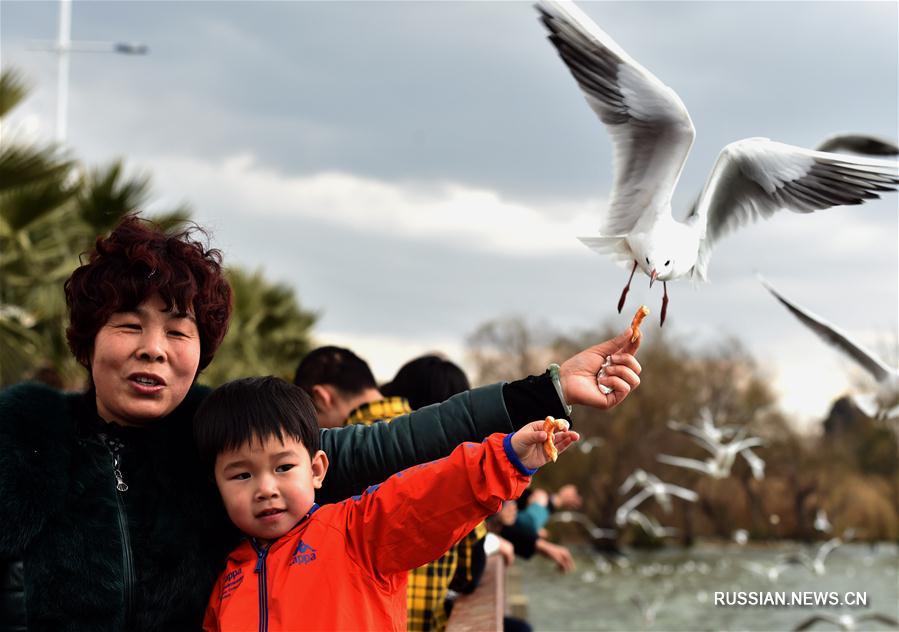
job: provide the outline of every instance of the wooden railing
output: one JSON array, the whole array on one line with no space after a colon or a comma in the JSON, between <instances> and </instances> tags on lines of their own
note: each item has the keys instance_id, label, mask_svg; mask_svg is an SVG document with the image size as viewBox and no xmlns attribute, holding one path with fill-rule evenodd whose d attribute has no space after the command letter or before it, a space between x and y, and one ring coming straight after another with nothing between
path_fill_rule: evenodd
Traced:
<instances>
[{"instance_id":1,"label":"wooden railing","mask_svg":"<svg viewBox=\"0 0 899 632\"><path fill-rule=\"evenodd\" d=\"M446 632L473 632L502 631L505 608L506 582L506 571L502 556L492 554L487 560L485 569L478 587L471 594L461 595L457 598L447 625Z\"/></svg>"}]
</instances>

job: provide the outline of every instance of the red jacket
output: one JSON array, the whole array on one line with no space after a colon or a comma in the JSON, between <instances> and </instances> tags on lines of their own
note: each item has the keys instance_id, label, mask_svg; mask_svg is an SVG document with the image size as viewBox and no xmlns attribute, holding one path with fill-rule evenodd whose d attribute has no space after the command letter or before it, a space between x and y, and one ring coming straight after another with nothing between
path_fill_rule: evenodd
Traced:
<instances>
[{"instance_id":1,"label":"red jacket","mask_svg":"<svg viewBox=\"0 0 899 632\"><path fill-rule=\"evenodd\" d=\"M207 631L254 630L406 630L406 572L441 556L444 552L489 515L498 511L503 500L517 498L529 483L532 472L521 464L506 437L496 433L480 444L463 443L450 456L397 473L379 486L371 486L364 494L336 504L314 507L293 529L264 550L247 540L230 554L228 564L213 591L203 624Z\"/></svg>"}]
</instances>

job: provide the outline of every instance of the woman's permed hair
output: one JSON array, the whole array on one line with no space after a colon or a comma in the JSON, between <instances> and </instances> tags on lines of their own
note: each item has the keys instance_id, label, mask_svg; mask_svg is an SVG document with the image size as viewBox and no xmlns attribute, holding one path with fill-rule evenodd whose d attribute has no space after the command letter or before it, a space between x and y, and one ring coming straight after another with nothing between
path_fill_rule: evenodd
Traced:
<instances>
[{"instance_id":1,"label":"woman's permed hair","mask_svg":"<svg viewBox=\"0 0 899 632\"><path fill-rule=\"evenodd\" d=\"M98 237L94 247L87 255L87 262L76 269L65 283L64 287L69 319L66 335L71 352L82 365L89 367L96 335L113 313L134 309L153 294L158 294L169 309L192 314L196 320L201 346L199 369L205 368L212 360L227 331L232 308L231 289L223 273L220 251L208 247L194 238L196 233L206 236L202 229L196 226L177 233L167 233L153 223L134 215L127 215L107 237Z\"/></svg>"},{"instance_id":2,"label":"woman's permed hair","mask_svg":"<svg viewBox=\"0 0 899 632\"><path fill-rule=\"evenodd\" d=\"M312 458L320 448L320 432L315 408L310 396L301 388L273 376L243 378L229 382L217 388L206 398L197 411L194 420L194 435L198 453L203 464L211 469L218 455L226 451L237 449L246 444L261 443L272 436L283 442L287 436L303 443Z\"/></svg>"}]
</instances>

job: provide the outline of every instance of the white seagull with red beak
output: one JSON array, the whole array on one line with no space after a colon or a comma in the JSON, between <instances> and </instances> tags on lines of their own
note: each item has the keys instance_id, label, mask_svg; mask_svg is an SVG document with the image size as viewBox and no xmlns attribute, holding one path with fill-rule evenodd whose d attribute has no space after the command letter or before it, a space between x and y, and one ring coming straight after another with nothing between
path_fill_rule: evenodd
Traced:
<instances>
[{"instance_id":1,"label":"white seagull with red beak","mask_svg":"<svg viewBox=\"0 0 899 632\"><path fill-rule=\"evenodd\" d=\"M856 204L879 197L876 191L893 191L899 183L899 163L812 150L759 138L742 139L723 147L697 203L682 222L672 216L671 199L696 134L690 116L678 95L632 58L572 2L544 1L537 5L550 40L582 89L589 105L605 125L613 140L615 176L610 199L598 236L580 238L590 248L613 257L632 271L619 300L618 311L622 310L630 284L638 267L650 278L650 287L657 280L663 282L662 325L666 319L668 299L667 282L684 277L705 282L712 246L729 231L761 217L768 218L781 208L804 214L834 206Z\"/></svg>"}]
</instances>

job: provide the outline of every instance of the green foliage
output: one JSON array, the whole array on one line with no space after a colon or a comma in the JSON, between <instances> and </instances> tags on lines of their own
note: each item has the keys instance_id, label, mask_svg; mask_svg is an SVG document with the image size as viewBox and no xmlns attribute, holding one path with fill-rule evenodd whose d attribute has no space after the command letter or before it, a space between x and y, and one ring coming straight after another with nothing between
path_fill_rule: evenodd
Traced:
<instances>
[{"instance_id":1,"label":"green foliage","mask_svg":"<svg viewBox=\"0 0 899 632\"><path fill-rule=\"evenodd\" d=\"M242 376L273 374L291 382L299 359L311 350L310 333L317 316L300 308L291 287L266 281L261 271L250 273L233 268L228 275L234 295L234 308L228 334L212 363L201 378L204 383L214 386Z\"/></svg>"},{"instance_id":2,"label":"green foliage","mask_svg":"<svg viewBox=\"0 0 899 632\"><path fill-rule=\"evenodd\" d=\"M124 174L124 164L120 159L107 166L89 170L82 178L77 195L77 208L80 219L98 233L106 233L116 225L124 214L137 212L147 203L150 193L150 176L143 174L126 178Z\"/></svg>"},{"instance_id":3,"label":"green foliage","mask_svg":"<svg viewBox=\"0 0 899 632\"><path fill-rule=\"evenodd\" d=\"M18 71L6 69L0 72L0 117L4 116L23 100L28 91L27 83Z\"/></svg>"}]
</instances>

